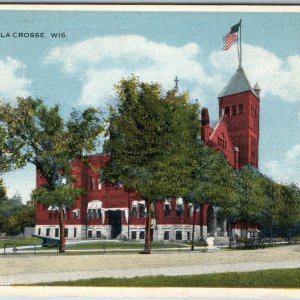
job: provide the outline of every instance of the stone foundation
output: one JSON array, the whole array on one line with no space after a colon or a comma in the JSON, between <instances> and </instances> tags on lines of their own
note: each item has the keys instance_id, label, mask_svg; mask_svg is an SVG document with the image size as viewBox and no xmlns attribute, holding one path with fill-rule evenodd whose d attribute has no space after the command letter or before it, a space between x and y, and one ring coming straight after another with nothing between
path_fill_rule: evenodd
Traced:
<instances>
[{"instance_id":1,"label":"stone foundation","mask_svg":"<svg viewBox=\"0 0 300 300\"><path fill-rule=\"evenodd\" d=\"M175 242L182 241L187 242L192 239L192 225L172 224L168 225L157 225L153 230L153 242ZM69 240L94 239L104 240L107 239L111 239L111 225L67 225L64 227L68 229L68 235L65 239ZM123 224L120 236L118 237L133 241L143 241L145 238L145 226L137 225L129 225L129 239L128 236L128 226ZM59 225L36 225L35 230L35 234L43 236L48 236L54 238L58 238L55 234L55 229L59 229ZM203 225L202 229L199 225L195 225L194 240L196 241L207 238L207 227Z\"/></svg>"}]
</instances>

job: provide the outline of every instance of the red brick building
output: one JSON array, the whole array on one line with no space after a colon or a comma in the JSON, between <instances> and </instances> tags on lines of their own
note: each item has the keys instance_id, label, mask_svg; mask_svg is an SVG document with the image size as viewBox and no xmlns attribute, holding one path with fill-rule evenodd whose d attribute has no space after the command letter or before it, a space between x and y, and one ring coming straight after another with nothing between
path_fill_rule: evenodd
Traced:
<instances>
[{"instance_id":1,"label":"red brick building","mask_svg":"<svg viewBox=\"0 0 300 300\"><path fill-rule=\"evenodd\" d=\"M108 156L104 154L90 156L88 163L80 161L74 162L73 173L77 180L77 186L82 187L88 191L87 195L77 200L72 210L66 210L66 238L71 239L112 239L125 237L131 240L143 240L145 236L145 226L146 216L145 203L140 195L128 192L122 187L116 188L108 188L101 184L99 177L99 171L106 163ZM219 95L219 122L210 122L208 109L203 108L201 121L202 125L201 130L202 138L205 143L221 150L225 155L230 165L237 169L249 163L258 168L259 122L260 101L259 96L260 90L257 84L252 88L243 70L240 66ZM155 241L181 240L186 241L191 239L194 205L184 202L182 198L166 200L157 204L153 207L152 234ZM227 238L227 227L226 220L218 219L218 208L208 202L206 205L196 211L196 218L195 239L206 238L210 236ZM38 204L36 220L36 234L54 237L59 237L58 217L54 208ZM43 184L43 180L38 173L37 178L37 186ZM242 229L237 226L236 232L241 233Z\"/></svg>"}]
</instances>

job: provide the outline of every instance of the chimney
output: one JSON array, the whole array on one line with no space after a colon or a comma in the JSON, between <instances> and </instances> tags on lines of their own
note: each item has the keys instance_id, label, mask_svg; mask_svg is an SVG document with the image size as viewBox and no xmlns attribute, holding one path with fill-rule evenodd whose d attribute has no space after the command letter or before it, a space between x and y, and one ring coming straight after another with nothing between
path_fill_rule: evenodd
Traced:
<instances>
[{"instance_id":1,"label":"chimney","mask_svg":"<svg viewBox=\"0 0 300 300\"><path fill-rule=\"evenodd\" d=\"M203 107L201 111L201 125L203 126L210 125L209 113L207 108Z\"/></svg>"}]
</instances>

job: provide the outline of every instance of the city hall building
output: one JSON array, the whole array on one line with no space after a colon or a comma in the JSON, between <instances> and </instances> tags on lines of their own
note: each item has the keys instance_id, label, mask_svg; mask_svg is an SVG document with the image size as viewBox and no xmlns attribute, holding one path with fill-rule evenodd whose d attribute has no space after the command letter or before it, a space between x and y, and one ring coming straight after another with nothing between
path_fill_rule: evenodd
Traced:
<instances>
[{"instance_id":1,"label":"city hall building","mask_svg":"<svg viewBox=\"0 0 300 300\"><path fill-rule=\"evenodd\" d=\"M77 186L84 188L88 193L76 201L73 208L66 210L65 233L67 239L126 239L140 241L145 239L146 209L145 202L139 194L127 191L124 187L110 188L101 183L99 172L109 159L109 155L103 154L89 156L88 162L78 161L73 162L73 174L77 180ZM219 104L219 121L210 123L209 112L207 108L203 108L201 112L201 133L202 139L206 144L223 152L228 162L233 168L238 169L245 165L250 164L258 169L259 125L260 101L260 90L258 85L251 85L241 65L218 96ZM194 206L180 198L156 202L153 208L151 232L154 241L187 241L191 240ZM195 240L210 237L222 239L228 239L226 220L218 218L218 208L208 200L206 204L196 210L195 231ZM36 225L35 234L59 238L59 226L57 211L52 207L46 207L41 204L37 204ZM242 224L236 224L233 231L239 235L243 234ZM43 178L37 173L37 187L42 184Z\"/></svg>"}]
</instances>

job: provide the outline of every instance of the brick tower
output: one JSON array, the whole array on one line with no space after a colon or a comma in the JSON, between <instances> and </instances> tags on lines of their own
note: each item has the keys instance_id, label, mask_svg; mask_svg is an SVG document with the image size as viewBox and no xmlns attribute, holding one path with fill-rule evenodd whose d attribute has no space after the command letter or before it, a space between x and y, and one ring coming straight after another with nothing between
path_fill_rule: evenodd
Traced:
<instances>
[{"instance_id":1,"label":"brick tower","mask_svg":"<svg viewBox=\"0 0 300 300\"><path fill-rule=\"evenodd\" d=\"M224 117L233 145L239 149L239 168L245 165L250 164L258 169L259 127L260 103L260 89L257 83L252 87L241 65L240 65L233 76L218 96L219 100L219 114L221 119L221 117L224 112Z\"/></svg>"}]
</instances>

